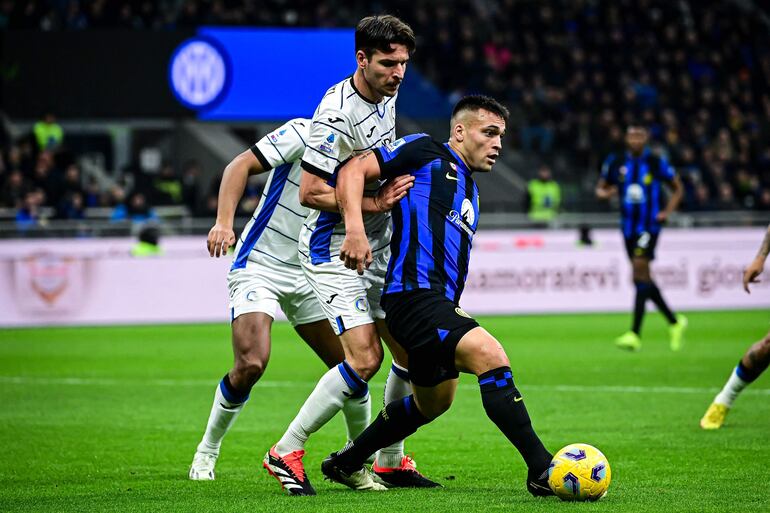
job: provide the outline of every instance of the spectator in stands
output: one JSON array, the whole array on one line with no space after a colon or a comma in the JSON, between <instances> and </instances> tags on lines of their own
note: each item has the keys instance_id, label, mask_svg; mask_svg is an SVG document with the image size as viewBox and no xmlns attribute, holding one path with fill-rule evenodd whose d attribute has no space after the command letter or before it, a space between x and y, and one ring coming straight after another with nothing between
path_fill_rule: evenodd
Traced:
<instances>
[{"instance_id":1,"label":"spectator in stands","mask_svg":"<svg viewBox=\"0 0 770 513\"><path fill-rule=\"evenodd\" d=\"M34 124L33 131L38 147L39 151L49 151L54 150L61 146L63 139L63 131L60 125L56 122L56 118L53 113L49 112L42 117L44 118Z\"/></svg>"},{"instance_id":2,"label":"spectator in stands","mask_svg":"<svg viewBox=\"0 0 770 513\"><path fill-rule=\"evenodd\" d=\"M182 184L177 176L173 166L166 162L162 167L158 177L153 182L152 200L154 205L178 205L182 203L183 195Z\"/></svg>"},{"instance_id":3,"label":"spectator in stands","mask_svg":"<svg viewBox=\"0 0 770 513\"><path fill-rule=\"evenodd\" d=\"M157 221L158 218L153 209L148 205L144 194L140 192L134 192L129 196L127 205L120 203L114 209L111 217L111 221L130 221L136 223L142 223L148 221ZM123 190L114 189L113 194L120 194Z\"/></svg>"},{"instance_id":4,"label":"spectator in stands","mask_svg":"<svg viewBox=\"0 0 770 513\"><path fill-rule=\"evenodd\" d=\"M554 219L558 213L561 203L561 192L559 184L552 177L552 173L549 166L542 164L539 169L537 177L529 181L526 197L526 209L529 219L535 222L546 223Z\"/></svg>"},{"instance_id":5,"label":"spectator in stands","mask_svg":"<svg viewBox=\"0 0 770 513\"><path fill-rule=\"evenodd\" d=\"M14 169L9 172L2 189L0 196L0 204L4 207L17 209L21 207L25 197L31 189L30 184L26 181L22 172L18 169Z\"/></svg>"},{"instance_id":6,"label":"spectator in stands","mask_svg":"<svg viewBox=\"0 0 770 513\"><path fill-rule=\"evenodd\" d=\"M71 220L84 218L84 203L83 194L78 191L70 191L65 193L59 204L58 214L58 218Z\"/></svg>"},{"instance_id":7,"label":"spectator in stands","mask_svg":"<svg viewBox=\"0 0 770 513\"><path fill-rule=\"evenodd\" d=\"M39 189L34 189L26 193L21 206L18 210L16 216L17 228L24 229L37 225L42 219L41 207L43 206L45 198L44 192Z\"/></svg>"}]
</instances>

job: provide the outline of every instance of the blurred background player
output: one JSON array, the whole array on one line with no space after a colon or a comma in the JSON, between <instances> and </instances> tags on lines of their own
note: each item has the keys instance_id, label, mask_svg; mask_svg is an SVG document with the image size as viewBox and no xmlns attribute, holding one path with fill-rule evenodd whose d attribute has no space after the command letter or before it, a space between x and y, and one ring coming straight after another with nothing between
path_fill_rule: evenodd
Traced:
<instances>
[{"instance_id":1,"label":"blurred background player","mask_svg":"<svg viewBox=\"0 0 770 513\"><path fill-rule=\"evenodd\" d=\"M606 200L617 194L620 203L621 223L627 253L632 265L632 272L636 293L631 330L618 337L615 342L619 348L635 351L641 349L641 329L646 301L650 298L669 323L670 347L675 351L680 349L688 320L682 315L675 315L666 303L650 274L650 263L655 257L655 249L662 226L679 204L683 193L681 181L667 161L661 157L653 154L648 147L649 134L647 128L639 124L629 124L625 136L627 151L610 154L604 162L596 189L596 197ZM663 195L661 184L666 184L673 191L665 207L661 210Z\"/></svg>"},{"instance_id":2,"label":"blurred background player","mask_svg":"<svg viewBox=\"0 0 770 513\"><path fill-rule=\"evenodd\" d=\"M415 37L410 27L393 15L363 17L355 31L356 70L353 76L346 78L329 89L314 114L306 150L302 158L302 177L300 187L300 199L303 205L313 208L301 231L299 247L300 261L306 276L336 334L340 336L346 359L323 376L282 437L265 455L266 468L283 468L286 458L299 459L309 436L332 418L347 402L356 401L369 390L367 382L379 369L383 356L380 336L387 342L394 359L385 386L384 401L399 399L410 393L406 354L391 338L383 321L385 315L379 304L388 259L391 230L389 210L376 201L367 203L367 230L376 252L377 263L362 277L345 267L338 258L345 231L336 203L334 183L338 166L352 156L387 143L395 139L395 105L399 86L403 80L409 58L415 47ZM373 465L373 471L390 486L409 487L428 487L439 486L419 473L412 458L404 454L403 442L394 440L394 444L379 453ZM359 485L363 488L383 488L369 477ZM367 195L374 196L380 184L373 184ZM404 190L411 186L411 178L403 184Z\"/></svg>"},{"instance_id":3,"label":"blurred background player","mask_svg":"<svg viewBox=\"0 0 770 513\"><path fill-rule=\"evenodd\" d=\"M448 410L454 398L460 371L477 375L485 412L520 452L528 467L527 489L534 495L553 495L547 483L547 470L552 458L534 431L522 397L514 384L509 360L500 343L459 307L459 302L467 278L472 240L479 222L478 189L472 177L472 172L490 172L502 148L502 140L506 127L507 109L488 96L468 96L457 102L452 115L449 143L441 144L425 134L411 135L355 159L340 171L337 193L346 224L347 235L340 254L348 267L362 273L373 260L372 250L365 231L361 203L365 182L407 174L415 175L415 186L393 210L394 230L391 246L393 256L389 263L382 303L386 311L388 327L408 352L413 395L389 403L363 433L341 451L333 454L323 462L322 469L327 478L354 488L366 471L363 465L367 457L379 448L410 434Z\"/></svg>"},{"instance_id":4,"label":"blurred background player","mask_svg":"<svg viewBox=\"0 0 770 513\"><path fill-rule=\"evenodd\" d=\"M735 368L722 389L707 410L700 422L702 429L712 430L721 428L734 401L743 389L758 378L767 368L770 363L770 331L765 337L750 346ZM744 272L743 279L743 285L746 292L750 293L749 284L758 282L757 277L763 272L766 259L770 251L770 225L768 228L757 255Z\"/></svg>"},{"instance_id":5,"label":"blurred background player","mask_svg":"<svg viewBox=\"0 0 770 513\"><path fill-rule=\"evenodd\" d=\"M294 119L265 136L248 150L235 157L225 169L220 188L216 224L209 232L207 246L212 257L225 256L230 247L235 245L235 254L228 279L234 365L217 386L211 411L204 435L197 448L189 473L190 480L213 480L215 464L219 454L222 439L232 425L248 399L251 389L264 373L270 356L272 323L279 305L300 336L330 368L342 361L344 355L341 347L300 268L297 252L297 238L308 209L299 204L298 193L301 159L309 131L310 119ZM261 200L237 243L233 229L233 217L249 176L270 171ZM344 411L349 438L361 431L370 421L370 407L368 394L345 404ZM287 468L278 478L290 495L313 495L313 488L289 458ZM384 197L393 188L383 188L379 201L389 206L401 196Z\"/></svg>"}]
</instances>

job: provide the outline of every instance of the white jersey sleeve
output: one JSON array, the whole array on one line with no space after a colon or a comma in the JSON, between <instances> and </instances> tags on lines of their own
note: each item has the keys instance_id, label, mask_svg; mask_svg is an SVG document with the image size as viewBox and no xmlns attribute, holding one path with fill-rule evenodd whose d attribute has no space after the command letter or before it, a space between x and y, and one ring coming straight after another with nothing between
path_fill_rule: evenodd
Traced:
<instances>
[{"instance_id":1,"label":"white jersey sleeve","mask_svg":"<svg viewBox=\"0 0 770 513\"><path fill-rule=\"evenodd\" d=\"M334 94L328 94L319 106L313 118L307 143L302 160L302 166L305 170L322 177L331 176L339 165L350 157L355 147L355 140L349 129L351 124L347 114L334 104Z\"/></svg>"},{"instance_id":2,"label":"white jersey sleeve","mask_svg":"<svg viewBox=\"0 0 770 513\"><path fill-rule=\"evenodd\" d=\"M286 123L260 139L251 149L266 171L285 164L289 164L299 160L304 153L311 121L301 118L297 118Z\"/></svg>"}]
</instances>

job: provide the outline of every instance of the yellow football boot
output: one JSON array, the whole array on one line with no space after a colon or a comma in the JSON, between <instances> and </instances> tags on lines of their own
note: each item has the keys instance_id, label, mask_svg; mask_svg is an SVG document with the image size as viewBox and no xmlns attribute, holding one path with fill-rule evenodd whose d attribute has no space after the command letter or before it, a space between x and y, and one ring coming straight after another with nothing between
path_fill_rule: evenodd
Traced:
<instances>
[{"instance_id":1,"label":"yellow football boot","mask_svg":"<svg viewBox=\"0 0 770 513\"><path fill-rule=\"evenodd\" d=\"M707 430L713 430L721 428L725 420L727 414L729 410L728 406L714 402L709 407L700 422L700 428Z\"/></svg>"}]
</instances>

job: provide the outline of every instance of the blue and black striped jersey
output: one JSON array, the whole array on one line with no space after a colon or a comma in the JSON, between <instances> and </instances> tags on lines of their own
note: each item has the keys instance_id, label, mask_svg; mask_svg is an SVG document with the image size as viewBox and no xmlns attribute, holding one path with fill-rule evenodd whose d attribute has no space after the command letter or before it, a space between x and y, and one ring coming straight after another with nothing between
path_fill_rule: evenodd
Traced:
<instances>
[{"instance_id":1,"label":"blue and black striped jersey","mask_svg":"<svg viewBox=\"0 0 770 513\"><path fill-rule=\"evenodd\" d=\"M455 303L459 302L467 276L472 239L478 224L478 188L471 176L471 171L448 145L437 142L425 134L413 134L376 149L374 153L379 162L382 179L411 173L415 178L414 185L392 211L393 231L391 242L391 255L385 280L383 295L417 289L430 289L440 292Z\"/></svg>"},{"instance_id":2,"label":"blue and black striped jersey","mask_svg":"<svg viewBox=\"0 0 770 513\"><path fill-rule=\"evenodd\" d=\"M646 232L654 234L660 231L661 225L655 218L660 211L663 198L661 184L665 182L670 183L675 177L675 171L664 158L653 154L646 148L640 157L635 157L627 152L612 153L605 159L601 172L601 176L607 183L618 187L621 212L621 227L626 238Z\"/></svg>"}]
</instances>

